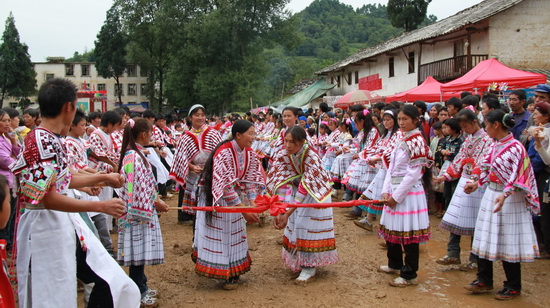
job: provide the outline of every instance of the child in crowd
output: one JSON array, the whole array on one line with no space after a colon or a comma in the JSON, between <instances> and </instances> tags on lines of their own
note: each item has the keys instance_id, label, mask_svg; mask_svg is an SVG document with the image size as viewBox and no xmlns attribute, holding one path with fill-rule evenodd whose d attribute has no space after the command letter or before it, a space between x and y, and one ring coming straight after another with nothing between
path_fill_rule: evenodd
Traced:
<instances>
[{"instance_id":1,"label":"child in crowd","mask_svg":"<svg viewBox=\"0 0 550 308\"><path fill-rule=\"evenodd\" d=\"M441 172L446 171L453 161L456 155L457 155L464 140L458 120L454 118L449 118L444 121L442 126L443 132L446 137L443 142L443 144L440 152L444 158L444 162L441 169ZM447 179L444 184L444 197L443 212L447 210L455 190L458 183L458 179Z\"/></svg>"},{"instance_id":2,"label":"child in crowd","mask_svg":"<svg viewBox=\"0 0 550 308\"><path fill-rule=\"evenodd\" d=\"M168 206L158 196L156 188L156 182L150 165L142 151L151 139L152 126L148 120L141 118L129 120L124 130L124 134L119 165L119 171L124 180L124 184L121 193L121 197L126 206L126 213L118 218L118 247L117 258L120 265L129 266L129 276L136 283L140 290L142 307L155 306L158 292L147 287L147 278L144 271L144 265L164 264L164 253L162 236L157 212L167 212Z\"/></svg>"}]
</instances>

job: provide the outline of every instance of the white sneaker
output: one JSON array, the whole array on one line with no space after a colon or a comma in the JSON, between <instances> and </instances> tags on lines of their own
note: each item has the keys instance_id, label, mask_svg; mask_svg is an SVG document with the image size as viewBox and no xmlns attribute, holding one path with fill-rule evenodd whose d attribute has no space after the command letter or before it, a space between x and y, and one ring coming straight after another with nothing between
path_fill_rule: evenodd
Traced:
<instances>
[{"instance_id":1,"label":"white sneaker","mask_svg":"<svg viewBox=\"0 0 550 308\"><path fill-rule=\"evenodd\" d=\"M398 277L389 283L391 286L398 287L405 287L415 285L417 284L417 280L416 278L408 280L401 277Z\"/></svg>"},{"instance_id":2,"label":"white sneaker","mask_svg":"<svg viewBox=\"0 0 550 308\"><path fill-rule=\"evenodd\" d=\"M385 265L381 265L378 269L379 272L381 272L389 274L399 274L400 272L400 270L390 268L390 267Z\"/></svg>"},{"instance_id":3,"label":"white sneaker","mask_svg":"<svg viewBox=\"0 0 550 308\"><path fill-rule=\"evenodd\" d=\"M298 282L305 282L312 278L316 273L316 269L315 267L311 267L309 268L302 268L302 270L299 276L296 280Z\"/></svg>"}]
</instances>

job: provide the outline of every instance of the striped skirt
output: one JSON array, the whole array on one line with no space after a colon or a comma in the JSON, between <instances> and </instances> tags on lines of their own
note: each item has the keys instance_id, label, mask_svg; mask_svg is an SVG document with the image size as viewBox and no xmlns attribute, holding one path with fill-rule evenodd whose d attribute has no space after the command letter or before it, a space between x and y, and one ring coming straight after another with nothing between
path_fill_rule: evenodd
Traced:
<instances>
[{"instance_id":1,"label":"striped skirt","mask_svg":"<svg viewBox=\"0 0 550 308\"><path fill-rule=\"evenodd\" d=\"M421 179L410 190L402 203L398 203L393 209L385 205L380 220L379 237L389 242L396 244L408 244L425 242L430 239L430 229L427 204L425 193ZM400 181L392 181L392 187L394 191L398 186Z\"/></svg>"},{"instance_id":2,"label":"striped skirt","mask_svg":"<svg viewBox=\"0 0 550 308\"><path fill-rule=\"evenodd\" d=\"M346 187L354 192L359 193L363 193L368 187L374 178L376 174L376 170L368 164L366 160L360 159L354 159L351 164L347 170L342 181L342 183L346 185Z\"/></svg>"},{"instance_id":3,"label":"striped skirt","mask_svg":"<svg viewBox=\"0 0 550 308\"><path fill-rule=\"evenodd\" d=\"M200 174L197 174L193 172L189 172L185 180L185 185L183 194L182 203L178 207L185 206L196 206L196 195L198 183L200 178ZM194 211L190 210L183 211L190 214L194 214Z\"/></svg>"},{"instance_id":4,"label":"striped skirt","mask_svg":"<svg viewBox=\"0 0 550 308\"><path fill-rule=\"evenodd\" d=\"M493 261L500 260L511 262L533 262L535 257L539 255L538 245L533 226L531 214L527 209L524 192L515 192L507 198L500 212L493 213L495 199L502 194L503 186L495 183L490 183L483 196L475 226L475 232L473 237L472 252L481 258Z\"/></svg>"},{"instance_id":5,"label":"striped skirt","mask_svg":"<svg viewBox=\"0 0 550 308\"><path fill-rule=\"evenodd\" d=\"M341 154L337 156L334 160L330 169L331 176L334 183L341 183L342 180L347 170L351 164L353 160L353 154L351 153L344 153L346 154Z\"/></svg>"},{"instance_id":6,"label":"striped skirt","mask_svg":"<svg viewBox=\"0 0 550 308\"><path fill-rule=\"evenodd\" d=\"M282 257L285 264L293 271L299 271L304 267L316 267L328 265L338 262L334 231L333 208L316 209L318 208L297 208L290 216L286 227L284 231ZM286 185L277 190L277 194L287 202L294 202L294 195L297 189L294 186ZM303 203L316 203L313 197L307 196ZM331 198L327 198L326 202L331 202ZM288 195L287 190L291 190Z\"/></svg>"},{"instance_id":7,"label":"striped skirt","mask_svg":"<svg viewBox=\"0 0 550 308\"><path fill-rule=\"evenodd\" d=\"M248 250L248 244L245 220L241 213L228 213L210 212L211 218L207 217L207 212L201 211L197 211L196 218L193 259L195 260L195 272L202 276L218 279L226 279L243 274L249 271L251 266L251 260ZM199 201L199 206L205 206L204 201ZM204 200L203 197L198 200Z\"/></svg>"},{"instance_id":8,"label":"striped skirt","mask_svg":"<svg viewBox=\"0 0 550 308\"><path fill-rule=\"evenodd\" d=\"M464 187L468 180L466 177L461 177L458 184L449 206L439 226L441 228L455 234L469 236L474 235L475 226L480 205L483 195L481 188L470 194L466 194L464 191Z\"/></svg>"},{"instance_id":9,"label":"striped skirt","mask_svg":"<svg viewBox=\"0 0 550 308\"><path fill-rule=\"evenodd\" d=\"M375 178L371 182L368 187L363 193L361 197L362 199L371 200L380 200L382 196L382 191L385 178L387 171L388 170L384 168L380 168L376 174ZM360 206L360 208L367 212L371 214L380 215L382 214L383 204L370 204L367 206Z\"/></svg>"},{"instance_id":10,"label":"striped skirt","mask_svg":"<svg viewBox=\"0 0 550 308\"><path fill-rule=\"evenodd\" d=\"M158 218L157 213L154 211L153 219L149 222L137 220L130 220L119 225L118 234L118 242L117 259L120 265L127 266L152 265L160 264L164 263L164 252L162 235Z\"/></svg>"}]
</instances>

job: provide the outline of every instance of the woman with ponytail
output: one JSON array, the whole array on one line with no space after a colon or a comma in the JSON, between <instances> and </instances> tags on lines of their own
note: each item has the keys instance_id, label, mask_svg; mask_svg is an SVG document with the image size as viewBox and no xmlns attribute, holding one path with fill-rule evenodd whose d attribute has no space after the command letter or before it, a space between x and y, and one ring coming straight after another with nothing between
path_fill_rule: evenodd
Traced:
<instances>
[{"instance_id":1,"label":"woman with ponytail","mask_svg":"<svg viewBox=\"0 0 550 308\"><path fill-rule=\"evenodd\" d=\"M118 220L118 245L117 258L120 265L129 267L129 275L139 288L142 296L141 302L144 307L155 306L158 291L149 289L147 285L147 278L144 271L144 266L164 263L163 241L157 212L167 212L168 206L158 197L155 179L150 165L143 153L144 148L151 140L152 126L148 120L141 118L129 119L124 129L119 166L119 173L124 179L120 197L126 206L127 210Z\"/></svg>"},{"instance_id":2,"label":"woman with ponytail","mask_svg":"<svg viewBox=\"0 0 550 308\"><path fill-rule=\"evenodd\" d=\"M422 182L429 183L430 168L433 162L431 152L419 127L420 119L420 113L414 105L406 105L398 112L398 124L404 136L392 153L382 191L382 199L386 200L380 220L379 236L386 240L388 263L379 267L379 271L391 274L399 274L399 276L390 282L390 286L404 287L416 284L417 272L419 268L419 244L428 241L430 237L430 227L425 189L430 188ZM403 249L406 254L403 260Z\"/></svg>"},{"instance_id":3,"label":"woman with ponytail","mask_svg":"<svg viewBox=\"0 0 550 308\"><path fill-rule=\"evenodd\" d=\"M502 289L496 293L496 298L500 300L507 300L515 298L521 294L521 271L520 262L533 262L539 254L537 241L534 230L531 215L539 215L539 202L536 181L530 160L524 147L509 131L514 127L514 119L512 114L506 114L501 110L495 110L488 113L485 117L486 132L492 138L496 140L488 154L474 172L477 176L464 187L465 193L473 193L479 188L484 190L473 236L472 252L478 256L478 265L477 278L465 288L473 293L483 293L490 292L493 288L493 261L502 260L506 280Z\"/></svg>"},{"instance_id":4,"label":"woman with ponytail","mask_svg":"<svg viewBox=\"0 0 550 308\"><path fill-rule=\"evenodd\" d=\"M358 152L352 156L353 160L346 172L342 181L351 193L360 195L368 186L371 182L376 174L376 169L370 166L366 160L373 149L380 136L379 132L374 124L369 109L365 109L358 112L355 119L357 129L360 129L359 138L356 138L358 142L356 150ZM344 200L349 200L354 199L353 197L344 195Z\"/></svg>"},{"instance_id":5,"label":"woman with ponytail","mask_svg":"<svg viewBox=\"0 0 550 308\"><path fill-rule=\"evenodd\" d=\"M199 187L199 193L197 198L198 206L255 206L256 196L265 185L265 174L257 155L251 148L252 143L256 136L254 125L246 120L237 120L232 127L231 134L233 139L222 142L213 150L205 164ZM211 278L225 280L223 288L227 290L232 290L237 288L240 276L250 270L251 260L248 251L248 246L245 222L258 222L258 215L245 213L226 213L198 211L196 220L193 259L196 263L195 272L200 275Z\"/></svg>"},{"instance_id":6,"label":"woman with ponytail","mask_svg":"<svg viewBox=\"0 0 550 308\"><path fill-rule=\"evenodd\" d=\"M382 199L382 190L385 178L390 162L390 158L395 148L401 141L403 134L399 129L397 122L397 115L398 111L394 109L390 104L383 109L382 115L384 128L382 133L385 137L379 138L377 144L370 150L362 154L367 162L373 169L377 170L375 176L361 195L360 199L369 200L378 200ZM375 215L380 216L382 213L383 205L375 204L364 205L366 206L361 205L360 208L368 213L363 219L354 221L355 225L368 231L373 231L373 223Z\"/></svg>"}]
</instances>

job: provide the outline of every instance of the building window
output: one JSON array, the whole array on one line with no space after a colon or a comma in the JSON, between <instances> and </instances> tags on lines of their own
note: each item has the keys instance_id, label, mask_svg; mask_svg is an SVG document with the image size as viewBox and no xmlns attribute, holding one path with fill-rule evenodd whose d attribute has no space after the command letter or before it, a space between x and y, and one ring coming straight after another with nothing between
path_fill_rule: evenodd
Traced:
<instances>
[{"instance_id":1,"label":"building window","mask_svg":"<svg viewBox=\"0 0 550 308\"><path fill-rule=\"evenodd\" d=\"M357 71L355 71L355 84L358 84L359 82L359 72Z\"/></svg>"},{"instance_id":2,"label":"building window","mask_svg":"<svg viewBox=\"0 0 550 308\"><path fill-rule=\"evenodd\" d=\"M45 74L45 80L48 80L54 78L54 74L50 74L52 73L48 74Z\"/></svg>"},{"instance_id":3,"label":"building window","mask_svg":"<svg viewBox=\"0 0 550 308\"><path fill-rule=\"evenodd\" d=\"M331 82L329 83L334 84L334 77L331 77Z\"/></svg>"},{"instance_id":4,"label":"building window","mask_svg":"<svg viewBox=\"0 0 550 308\"><path fill-rule=\"evenodd\" d=\"M347 84L350 85L352 84L352 73L350 72L348 73Z\"/></svg>"},{"instance_id":5,"label":"building window","mask_svg":"<svg viewBox=\"0 0 550 308\"><path fill-rule=\"evenodd\" d=\"M97 84L97 90L100 91L105 91L106 89L106 84Z\"/></svg>"},{"instance_id":6,"label":"building window","mask_svg":"<svg viewBox=\"0 0 550 308\"><path fill-rule=\"evenodd\" d=\"M10 102L9 105L11 108L17 108L19 104L17 103L19 102Z\"/></svg>"},{"instance_id":7,"label":"building window","mask_svg":"<svg viewBox=\"0 0 550 308\"><path fill-rule=\"evenodd\" d=\"M137 95L137 88L136 84L128 84L128 90L127 94L129 95L133 95L133 96Z\"/></svg>"},{"instance_id":8,"label":"building window","mask_svg":"<svg viewBox=\"0 0 550 308\"><path fill-rule=\"evenodd\" d=\"M90 76L90 65L88 64L82 64L81 67L82 76Z\"/></svg>"},{"instance_id":9,"label":"building window","mask_svg":"<svg viewBox=\"0 0 550 308\"><path fill-rule=\"evenodd\" d=\"M124 96L123 88L123 84L119 84L118 88L116 83L114 86L114 92L116 97L118 97L120 92L121 97L123 94Z\"/></svg>"},{"instance_id":10,"label":"building window","mask_svg":"<svg viewBox=\"0 0 550 308\"><path fill-rule=\"evenodd\" d=\"M134 65L131 65L127 66L126 70L127 72L127 76L130 77L136 77L137 75L136 66Z\"/></svg>"},{"instance_id":11,"label":"building window","mask_svg":"<svg viewBox=\"0 0 550 308\"><path fill-rule=\"evenodd\" d=\"M146 96L147 95L146 88L147 84L143 83L140 86L140 92L142 96Z\"/></svg>"},{"instance_id":12,"label":"building window","mask_svg":"<svg viewBox=\"0 0 550 308\"><path fill-rule=\"evenodd\" d=\"M65 64L65 72L66 76L74 76L74 64Z\"/></svg>"},{"instance_id":13,"label":"building window","mask_svg":"<svg viewBox=\"0 0 550 308\"><path fill-rule=\"evenodd\" d=\"M338 87L342 86L340 84L341 77L339 76L338 75L336 80L337 82L337 87Z\"/></svg>"},{"instance_id":14,"label":"building window","mask_svg":"<svg viewBox=\"0 0 550 308\"><path fill-rule=\"evenodd\" d=\"M407 58L408 64L408 73L414 73L415 71L415 55L414 51L408 53L408 60Z\"/></svg>"},{"instance_id":15,"label":"building window","mask_svg":"<svg viewBox=\"0 0 550 308\"><path fill-rule=\"evenodd\" d=\"M394 57L390 57L389 60L389 77L393 77L395 76L394 69Z\"/></svg>"}]
</instances>

